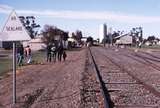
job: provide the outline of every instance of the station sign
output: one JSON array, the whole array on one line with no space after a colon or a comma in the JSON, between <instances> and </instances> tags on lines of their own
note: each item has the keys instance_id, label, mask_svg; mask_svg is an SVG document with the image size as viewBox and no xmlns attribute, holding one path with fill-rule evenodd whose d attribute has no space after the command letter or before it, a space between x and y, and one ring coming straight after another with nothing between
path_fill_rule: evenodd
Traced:
<instances>
[{"instance_id":1,"label":"station sign","mask_svg":"<svg viewBox=\"0 0 160 108\"><path fill-rule=\"evenodd\" d=\"M30 37L28 33L23 25L20 20L15 11L11 11L13 12L9 15L8 19L5 24L3 28L2 32L0 36L0 40L3 41L23 41L30 40Z\"/></svg>"},{"instance_id":2,"label":"station sign","mask_svg":"<svg viewBox=\"0 0 160 108\"><path fill-rule=\"evenodd\" d=\"M6 20L6 23L3 28L2 32L0 34L0 41L12 41L13 43L13 104L16 104L16 97L17 99L16 92L16 42L19 41L23 41L30 40L30 37L25 28L21 22L15 11L11 11L13 12L9 15L7 22Z\"/></svg>"}]
</instances>

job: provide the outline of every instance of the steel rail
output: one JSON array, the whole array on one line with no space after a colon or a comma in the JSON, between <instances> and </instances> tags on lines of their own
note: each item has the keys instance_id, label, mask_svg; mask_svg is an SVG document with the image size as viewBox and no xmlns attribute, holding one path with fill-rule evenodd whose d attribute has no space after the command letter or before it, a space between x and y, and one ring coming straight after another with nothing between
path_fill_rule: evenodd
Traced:
<instances>
[{"instance_id":1,"label":"steel rail","mask_svg":"<svg viewBox=\"0 0 160 108\"><path fill-rule=\"evenodd\" d=\"M127 75L129 75L138 82L138 83L143 85L144 87L145 88L155 95L155 96L160 97L160 92L158 91L152 86L146 83L140 79L136 77L136 76L132 74L132 71L130 71L127 69L122 65L114 61L110 58L107 56L103 54L102 55L104 56L114 64L127 73L129 74ZM105 48L105 50L106 50L106 49Z\"/></svg>"},{"instance_id":2,"label":"steel rail","mask_svg":"<svg viewBox=\"0 0 160 108\"><path fill-rule=\"evenodd\" d=\"M100 72L94 58L90 48L88 48L93 62L96 72L98 79L100 83L100 85L102 89L102 93L104 100L104 108L113 108L113 106L114 106L112 101L111 101L109 92L107 88L106 89L106 85L103 80L101 74L100 76Z\"/></svg>"}]
</instances>

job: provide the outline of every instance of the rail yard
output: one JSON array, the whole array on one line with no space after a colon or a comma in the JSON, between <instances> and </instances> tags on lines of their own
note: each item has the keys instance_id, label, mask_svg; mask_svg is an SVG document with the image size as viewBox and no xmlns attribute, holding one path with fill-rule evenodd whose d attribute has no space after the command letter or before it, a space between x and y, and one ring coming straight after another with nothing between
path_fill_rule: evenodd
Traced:
<instances>
[{"instance_id":1,"label":"rail yard","mask_svg":"<svg viewBox=\"0 0 160 108\"><path fill-rule=\"evenodd\" d=\"M138 49L129 48L103 47L91 47L89 48L81 48L77 50L73 51L68 51L68 57L65 62L47 63L42 64L25 66L17 70L17 103L14 105L12 105L12 75L6 76L0 80L0 108L11 108L9 107L18 108L159 108L160 106L160 50Z\"/></svg>"}]
</instances>

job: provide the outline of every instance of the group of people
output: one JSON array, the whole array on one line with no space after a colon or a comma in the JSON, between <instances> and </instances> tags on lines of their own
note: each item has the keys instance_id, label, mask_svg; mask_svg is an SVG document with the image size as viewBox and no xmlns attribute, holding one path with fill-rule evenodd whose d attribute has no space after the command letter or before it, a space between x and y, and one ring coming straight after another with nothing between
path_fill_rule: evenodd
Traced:
<instances>
[{"instance_id":1,"label":"group of people","mask_svg":"<svg viewBox=\"0 0 160 108\"><path fill-rule=\"evenodd\" d=\"M62 61L62 58L64 62L66 59L67 55L64 48L62 43L60 43L57 45L53 43L51 44L52 43L48 44L46 48L47 54L47 62L51 62L53 58L54 63L55 62L57 61L55 60ZM17 48L17 62L18 66L22 66L24 64L24 60L27 64L30 64L32 62L31 53L31 49L29 45L27 45L24 49L23 45L19 45Z\"/></svg>"},{"instance_id":2,"label":"group of people","mask_svg":"<svg viewBox=\"0 0 160 108\"><path fill-rule=\"evenodd\" d=\"M60 43L57 45L53 43L51 44L50 42L47 46L46 51L47 49L47 62L51 62L53 57L53 60L55 63L57 58L59 60L57 61L62 61L62 57L64 62L65 60L67 56L67 55L64 49L63 44Z\"/></svg>"},{"instance_id":3,"label":"group of people","mask_svg":"<svg viewBox=\"0 0 160 108\"><path fill-rule=\"evenodd\" d=\"M19 45L17 48L17 64L20 66L22 66L24 62L23 62L25 58L27 64L30 64L31 62L31 49L29 45L27 45L24 49L23 45Z\"/></svg>"}]
</instances>

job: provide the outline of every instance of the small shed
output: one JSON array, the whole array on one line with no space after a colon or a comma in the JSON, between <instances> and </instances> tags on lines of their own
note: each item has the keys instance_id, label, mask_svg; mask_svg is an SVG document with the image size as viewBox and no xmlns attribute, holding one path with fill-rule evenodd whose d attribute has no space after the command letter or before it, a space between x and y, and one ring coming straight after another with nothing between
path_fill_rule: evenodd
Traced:
<instances>
[{"instance_id":1,"label":"small shed","mask_svg":"<svg viewBox=\"0 0 160 108\"><path fill-rule=\"evenodd\" d=\"M37 51L38 50L42 50L46 48L46 46L42 40L42 38L41 37L37 37L34 39L29 40L31 41L23 42L23 45L24 47L28 45L30 46L32 50Z\"/></svg>"},{"instance_id":2,"label":"small shed","mask_svg":"<svg viewBox=\"0 0 160 108\"><path fill-rule=\"evenodd\" d=\"M114 38L116 40L116 44L119 45L131 45L133 42L133 37L132 36L128 34L123 34L125 35L118 36Z\"/></svg>"}]
</instances>

